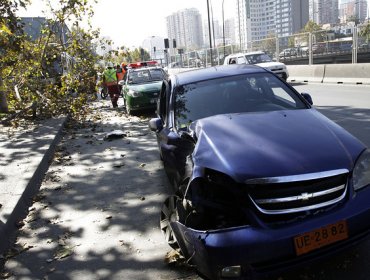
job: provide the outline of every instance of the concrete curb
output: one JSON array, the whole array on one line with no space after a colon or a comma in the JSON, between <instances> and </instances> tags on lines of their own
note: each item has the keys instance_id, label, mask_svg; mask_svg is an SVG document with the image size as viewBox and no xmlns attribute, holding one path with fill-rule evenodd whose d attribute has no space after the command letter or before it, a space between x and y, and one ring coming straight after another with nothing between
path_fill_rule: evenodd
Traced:
<instances>
[{"instance_id":1,"label":"concrete curb","mask_svg":"<svg viewBox=\"0 0 370 280\"><path fill-rule=\"evenodd\" d=\"M62 131L69 118L67 117L60 117L62 118L48 120L39 127L38 135L45 138L50 137L50 139L46 140L46 149L40 161L34 164L35 168L32 175L24 186L22 186L24 192L16 193L9 193L7 199L15 199L17 200L14 208L6 213L6 221L0 223L0 254L2 254L13 245L16 237L17 223L26 217L28 213L28 208L32 203L32 199L37 193L40 187L45 174L49 167L57 145L60 141L62 137ZM16 160L12 160L11 165L18 166ZM30 148L34 150L34 147ZM6 185L9 182L5 182Z\"/></svg>"}]
</instances>

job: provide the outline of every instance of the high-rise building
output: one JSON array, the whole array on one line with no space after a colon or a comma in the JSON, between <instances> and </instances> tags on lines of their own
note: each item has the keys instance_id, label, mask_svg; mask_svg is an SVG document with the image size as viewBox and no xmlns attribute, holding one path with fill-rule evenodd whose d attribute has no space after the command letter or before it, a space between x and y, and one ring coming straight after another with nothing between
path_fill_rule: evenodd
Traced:
<instances>
[{"instance_id":1,"label":"high-rise building","mask_svg":"<svg viewBox=\"0 0 370 280\"><path fill-rule=\"evenodd\" d=\"M279 37L284 36L288 36L299 32L302 30L309 20L309 6L307 0L276 0L276 16L275 20L276 28L276 32Z\"/></svg>"},{"instance_id":2,"label":"high-rise building","mask_svg":"<svg viewBox=\"0 0 370 280\"><path fill-rule=\"evenodd\" d=\"M176 45L177 49L182 49L187 50L196 49L202 47L203 43L203 37L202 22L201 15L197 9L193 8L181 10L167 17L166 16L167 24L167 31L169 40L172 45L174 39L176 41Z\"/></svg>"},{"instance_id":3,"label":"high-rise building","mask_svg":"<svg viewBox=\"0 0 370 280\"><path fill-rule=\"evenodd\" d=\"M208 19L207 19L203 21L203 32L204 36L203 37L204 47L209 48L209 43L210 45L209 38L209 33L211 33L212 43L212 48L222 45L223 39L223 30L222 26L219 21L214 19L211 23L211 28L209 29L208 23Z\"/></svg>"},{"instance_id":4,"label":"high-rise building","mask_svg":"<svg viewBox=\"0 0 370 280\"><path fill-rule=\"evenodd\" d=\"M351 21L353 21L357 23L360 23L365 21L367 17L367 12L368 8L366 0L342 0L340 3L339 13L340 21L341 23L345 23Z\"/></svg>"},{"instance_id":5,"label":"high-rise building","mask_svg":"<svg viewBox=\"0 0 370 280\"><path fill-rule=\"evenodd\" d=\"M261 40L276 34L279 36L286 36L298 32L303 28L308 21L309 17L309 12L307 0L237 0L237 14L238 14L236 27L237 35L241 48L246 48L248 42Z\"/></svg>"},{"instance_id":6,"label":"high-rise building","mask_svg":"<svg viewBox=\"0 0 370 280\"><path fill-rule=\"evenodd\" d=\"M225 33L224 35L227 43L225 44L235 44L236 42L235 26L235 22L233 18L229 18L231 19L226 19L224 25Z\"/></svg>"},{"instance_id":7,"label":"high-rise building","mask_svg":"<svg viewBox=\"0 0 370 280\"><path fill-rule=\"evenodd\" d=\"M338 23L339 19L339 9L338 0L309 0L309 18L314 22L321 25L324 24L334 24Z\"/></svg>"}]
</instances>

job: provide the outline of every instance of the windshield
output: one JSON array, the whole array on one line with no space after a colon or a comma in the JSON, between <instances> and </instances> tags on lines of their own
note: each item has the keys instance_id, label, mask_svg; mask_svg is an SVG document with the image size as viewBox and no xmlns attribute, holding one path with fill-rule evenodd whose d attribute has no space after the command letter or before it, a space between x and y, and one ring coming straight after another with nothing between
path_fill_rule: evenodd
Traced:
<instances>
[{"instance_id":1,"label":"windshield","mask_svg":"<svg viewBox=\"0 0 370 280\"><path fill-rule=\"evenodd\" d=\"M128 83L131 84L135 84L148 83L156 81L162 81L164 78L164 72L159 68L157 69L149 69L135 70L129 73L128 78Z\"/></svg>"},{"instance_id":2,"label":"windshield","mask_svg":"<svg viewBox=\"0 0 370 280\"><path fill-rule=\"evenodd\" d=\"M278 78L274 75L269 73L260 73L262 74L242 75L199 82L180 86L175 89L175 117L178 128L186 127L192 122L199 119L219 114L224 114L248 112L252 112L305 109L307 107L300 97Z\"/></svg>"},{"instance_id":3,"label":"windshield","mask_svg":"<svg viewBox=\"0 0 370 280\"><path fill-rule=\"evenodd\" d=\"M249 64L254 64L266 62L270 62L273 60L266 54L252 54L250 55L245 55L246 58Z\"/></svg>"}]
</instances>

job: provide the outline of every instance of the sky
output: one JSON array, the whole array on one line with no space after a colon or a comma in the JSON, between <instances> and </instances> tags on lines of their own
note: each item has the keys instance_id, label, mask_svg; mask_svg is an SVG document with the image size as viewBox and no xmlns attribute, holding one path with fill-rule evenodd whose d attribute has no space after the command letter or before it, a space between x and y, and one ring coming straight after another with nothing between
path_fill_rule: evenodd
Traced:
<instances>
[{"instance_id":1,"label":"sky","mask_svg":"<svg viewBox=\"0 0 370 280\"><path fill-rule=\"evenodd\" d=\"M95 16L91 19L94 29L100 28L101 36L109 37L113 41L115 46L124 46L130 48L141 46L144 40L152 36L159 36L165 38L167 37L166 20L165 18L173 13L186 8L197 8L202 15L202 20L207 20L207 0L98 0L98 3L94 5ZM235 0L209 0L215 18L222 22L222 3L224 3L224 11L225 19L235 16ZM22 11L18 16L43 16L41 11L45 0L32 0L32 4L26 11ZM52 4L58 2L58 0L50 0ZM368 0L368 6L370 6L370 0ZM90 0L91 4L94 1Z\"/></svg>"},{"instance_id":2,"label":"sky","mask_svg":"<svg viewBox=\"0 0 370 280\"><path fill-rule=\"evenodd\" d=\"M186 8L197 8L202 15L203 20L207 20L207 0L101 0L93 6L95 15L92 19L93 29L100 28L101 36L106 36L113 40L116 46L125 46L129 48L141 46L145 39L152 36L160 36L166 39L167 35L166 20L165 18L173 13ZM225 19L233 17L235 12L235 0L213 0L209 0L213 8L214 18L222 21L222 2L224 1L224 9ZM19 15L28 17L35 16L43 16L40 7L44 6L42 0L32 0L32 4L26 11L22 11ZM51 0L53 4L59 0Z\"/></svg>"}]
</instances>

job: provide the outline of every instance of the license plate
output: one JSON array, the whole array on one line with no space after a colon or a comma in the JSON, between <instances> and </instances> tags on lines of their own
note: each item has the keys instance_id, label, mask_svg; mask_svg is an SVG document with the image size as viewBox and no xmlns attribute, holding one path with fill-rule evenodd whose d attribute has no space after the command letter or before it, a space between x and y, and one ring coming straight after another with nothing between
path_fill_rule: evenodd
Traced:
<instances>
[{"instance_id":1,"label":"license plate","mask_svg":"<svg viewBox=\"0 0 370 280\"><path fill-rule=\"evenodd\" d=\"M313 231L302 234L298 236L294 237L294 243L297 256L301 255L322 247L348 238L348 232L347 225L346 221L339 221L339 222L328 225L318 229L313 230Z\"/></svg>"}]
</instances>

